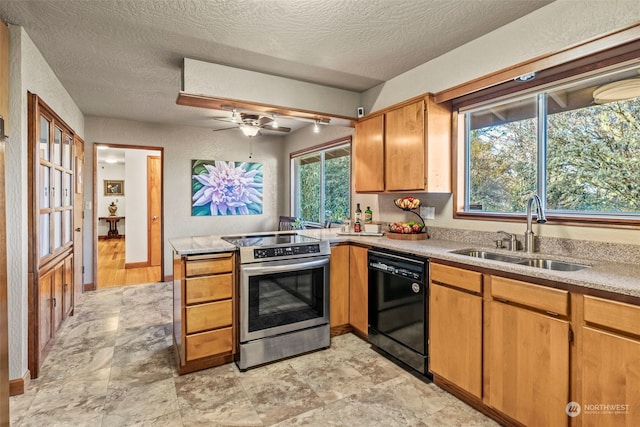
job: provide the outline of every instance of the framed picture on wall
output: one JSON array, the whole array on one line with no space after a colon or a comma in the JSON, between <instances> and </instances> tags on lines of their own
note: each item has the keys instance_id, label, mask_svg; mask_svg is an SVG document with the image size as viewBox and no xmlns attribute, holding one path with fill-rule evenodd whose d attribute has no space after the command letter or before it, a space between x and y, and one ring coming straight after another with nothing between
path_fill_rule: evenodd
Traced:
<instances>
[{"instance_id":1,"label":"framed picture on wall","mask_svg":"<svg viewBox=\"0 0 640 427\"><path fill-rule=\"evenodd\" d=\"M104 180L104 196L124 196L124 180Z\"/></svg>"}]
</instances>

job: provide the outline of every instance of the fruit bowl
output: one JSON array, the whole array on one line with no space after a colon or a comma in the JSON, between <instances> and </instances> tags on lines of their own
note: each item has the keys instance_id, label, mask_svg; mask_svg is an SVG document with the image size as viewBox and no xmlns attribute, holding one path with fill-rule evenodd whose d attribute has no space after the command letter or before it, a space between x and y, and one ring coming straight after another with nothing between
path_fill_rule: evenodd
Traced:
<instances>
[{"instance_id":1,"label":"fruit bowl","mask_svg":"<svg viewBox=\"0 0 640 427\"><path fill-rule=\"evenodd\" d=\"M394 200L394 204L399 208L406 211L418 209L421 204L420 200L411 196L407 196L409 197L399 198Z\"/></svg>"},{"instance_id":2,"label":"fruit bowl","mask_svg":"<svg viewBox=\"0 0 640 427\"><path fill-rule=\"evenodd\" d=\"M390 233L405 234L416 234L424 232L424 224L418 222L410 221L408 222L398 222L390 223L388 227Z\"/></svg>"}]
</instances>

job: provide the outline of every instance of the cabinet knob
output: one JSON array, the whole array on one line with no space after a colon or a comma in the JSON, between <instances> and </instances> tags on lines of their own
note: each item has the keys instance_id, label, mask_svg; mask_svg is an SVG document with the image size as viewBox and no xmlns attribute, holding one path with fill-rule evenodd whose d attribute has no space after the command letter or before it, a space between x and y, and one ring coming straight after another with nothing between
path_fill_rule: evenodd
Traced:
<instances>
[{"instance_id":1,"label":"cabinet knob","mask_svg":"<svg viewBox=\"0 0 640 427\"><path fill-rule=\"evenodd\" d=\"M80 226L79 228L78 226L75 230L76 232L80 232L81 230Z\"/></svg>"}]
</instances>

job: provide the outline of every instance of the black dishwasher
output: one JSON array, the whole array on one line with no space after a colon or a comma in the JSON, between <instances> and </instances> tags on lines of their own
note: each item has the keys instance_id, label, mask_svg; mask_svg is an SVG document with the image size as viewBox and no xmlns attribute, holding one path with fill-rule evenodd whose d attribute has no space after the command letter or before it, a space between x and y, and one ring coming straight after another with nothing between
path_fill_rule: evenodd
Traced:
<instances>
[{"instance_id":1,"label":"black dishwasher","mask_svg":"<svg viewBox=\"0 0 640 427\"><path fill-rule=\"evenodd\" d=\"M370 343L381 350L421 373L430 377L428 370L428 260L405 254L368 250L368 290L368 333Z\"/></svg>"}]
</instances>

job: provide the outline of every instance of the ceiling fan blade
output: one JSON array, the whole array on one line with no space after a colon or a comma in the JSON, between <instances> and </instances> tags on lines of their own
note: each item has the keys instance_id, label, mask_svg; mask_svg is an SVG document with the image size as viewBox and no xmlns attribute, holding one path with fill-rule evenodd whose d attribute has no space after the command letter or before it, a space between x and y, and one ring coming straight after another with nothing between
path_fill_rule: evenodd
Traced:
<instances>
[{"instance_id":1,"label":"ceiling fan blade","mask_svg":"<svg viewBox=\"0 0 640 427\"><path fill-rule=\"evenodd\" d=\"M274 120L270 117L266 116L261 116L258 120L258 124L261 126L267 125L273 121Z\"/></svg>"},{"instance_id":2,"label":"ceiling fan blade","mask_svg":"<svg viewBox=\"0 0 640 427\"><path fill-rule=\"evenodd\" d=\"M260 128L271 131L290 132L291 128L280 126L276 127L278 128L271 126L273 125L261 125Z\"/></svg>"},{"instance_id":3,"label":"ceiling fan blade","mask_svg":"<svg viewBox=\"0 0 640 427\"><path fill-rule=\"evenodd\" d=\"M213 129L214 132L221 131L223 131L233 129L238 129L238 126L231 126L233 127L229 127L217 129Z\"/></svg>"}]
</instances>

